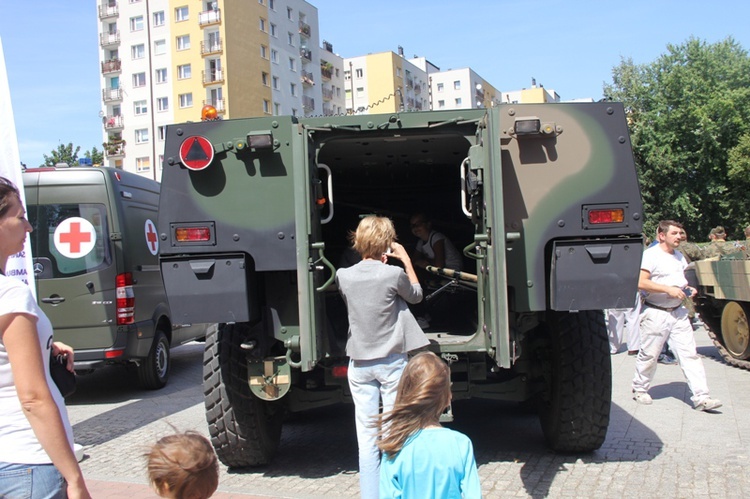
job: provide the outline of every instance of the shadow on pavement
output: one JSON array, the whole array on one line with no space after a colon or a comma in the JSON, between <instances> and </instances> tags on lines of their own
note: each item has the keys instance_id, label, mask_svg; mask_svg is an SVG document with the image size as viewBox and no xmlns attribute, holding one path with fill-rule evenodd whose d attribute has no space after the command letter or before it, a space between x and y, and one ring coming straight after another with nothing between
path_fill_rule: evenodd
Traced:
<instances>
[{"instance_id":1,"label":"shadow on pavement","mask_svg":"<svg viewBox=\"0 0 750 499\"><path fill-rule=\"evenodd\" d=\"M170 379L165 387L159 390L145 390L139 387L136 373L130 367L110 366L97 370L90 374L78 376L76 392L66 400L66 405L70 407L81 405L114 405L111 409L79 422L73 426L76 442L85 446L101 444L119 437L153 422L203 402L202 383L202 367L203 343L192 343L172 349L171 357Z\"/></svg>"}]
</instances>

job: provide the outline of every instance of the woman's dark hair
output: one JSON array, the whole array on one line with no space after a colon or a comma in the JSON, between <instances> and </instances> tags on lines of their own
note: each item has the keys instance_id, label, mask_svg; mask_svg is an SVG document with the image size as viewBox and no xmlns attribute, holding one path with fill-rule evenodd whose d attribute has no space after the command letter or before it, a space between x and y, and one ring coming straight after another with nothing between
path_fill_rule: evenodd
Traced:
<instances>
[{"instance_id":1,"label":"woman's dark hair","mask_svg":"<svg viewBox=\"0 0 750 499\"><path fill-rule=\"evenodd\" d=\"M7 212L9 208L10 202L10 196L14 195L20 200L20 193L18 189L11 181L4 177L0 176L0 218L4 217Z\"/></svg>"}]
</instances>

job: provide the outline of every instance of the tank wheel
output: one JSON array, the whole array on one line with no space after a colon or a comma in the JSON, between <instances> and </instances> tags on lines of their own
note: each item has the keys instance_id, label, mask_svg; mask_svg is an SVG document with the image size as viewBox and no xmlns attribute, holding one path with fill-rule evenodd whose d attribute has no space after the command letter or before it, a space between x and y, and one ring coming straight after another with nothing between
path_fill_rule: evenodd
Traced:
<instances>
[{"instance_id":1,"label":"tank wheel","mask_svg":"<svg viewBox=\"0 0 750 499\"><path fill-rule=\"evenodd\" d=\"M157 329L154 338L152 346L147 358L138 366L138 373L139 383L143 388L153 390L163 388L167 383L169 374L170 362L170 346L167 337L163 331Z\"/></svg>"},{"instance_id":2,"label":"tank wheel","mask_svg":"<svg viewBox=\"0 0 750 499\"><path fill-rule=\"evenodd\" d=\"M548 445L556 452L588 452L598 449L604 442L609 422L611 399L611 362L606 328L603 315L600 311L584 311L576 313L549 312L546 326L549 337L549 346L545 363L545 389L539 404L540 421Z\"/></svg>"},{"instance_id":3,"label":"tank wheel","mask_svg":"<svg viewBox=\"0 0 750 499\"><path fill-rule=\"evenodd\" d=\"M736 359L748 359L750 356L750 329L748 321L748 316L750 316L750 308L748 305L730 301L725 306L722 312L721 321L721 334L727 351Z\"/></svg>"},{"instance_id":4,"label":"tank wheel","mask_svg":"<svg viewBox=\"0 0 750 499\"><path fill-rule=\"evenodd\" d=\"M239 345L249 337L249 326L245 323L221 325L218 330L208 334L204 353L203 384L207 420L212 443L221 462L229 467L244 467L268 464L277 451L281 436L283 409L279 402L265 402L252 394L248 383L246 355Z\"/></svg>"}]
</instances>

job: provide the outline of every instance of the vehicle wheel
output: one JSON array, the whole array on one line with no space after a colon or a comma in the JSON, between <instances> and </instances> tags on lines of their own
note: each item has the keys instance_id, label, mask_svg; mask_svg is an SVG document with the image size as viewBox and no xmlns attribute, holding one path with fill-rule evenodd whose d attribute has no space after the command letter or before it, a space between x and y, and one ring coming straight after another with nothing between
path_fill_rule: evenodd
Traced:
<instances>
[{"instance_id":1,"label":"vehicle wheel","mask_svg":"<svg viewBox=\"0 0 750 499\"><path fill-rule=\"evenodd\" d=\"M248 382L246 355L240 348L240 344L248 338L249 328L247 324L221 325L218 331L209 333L206 340L203 375L206 416L212 443L221 462L229 467L244 467L268 464L276 452L280 441L283 416L283 409L280 403L262 401L251 393Z\"/></svg>"},{"instance_id":2,"label":"vehicle wheel","mask_svg":"<svg viewBox=\"0 0 750 499\"><path fill-rule=\"evenodd\" d=\"M750 308L748 305L730 301L724 307L721 318L721 333L725 347L734 358L743 360L750 358L750 328L748 322L748 317L750 314Z\"/></svg>"},{"instance_id":3,"label":"vehicle wheel","mask_svg":"<svg viewBox=\"0 0 750 499\"><path fill-rule=\"evenodd\" d=\"M544 359L545 389L539 404L540 421L548 445L557 452L588 452L598 449L604 442L609 422L611 399L611 362L606 328L603 315L600 311L585 311L576 313L549 313L546 327L549 338L549 346Z\"/></svg>"},{"instance_id":4,"label":"vehicle wheel","mask_svg":"<svg viewBox=\"0 0 750 499\"><path fill-rule=\"evenodd\" d=\"M138 367L138 376L140 384L143 388L153 390L163 388L167 383L169 374L170 362L170 346L166 336L163 331L157 329L151 349L148 356Z\"/></svg>"}]
</instances>

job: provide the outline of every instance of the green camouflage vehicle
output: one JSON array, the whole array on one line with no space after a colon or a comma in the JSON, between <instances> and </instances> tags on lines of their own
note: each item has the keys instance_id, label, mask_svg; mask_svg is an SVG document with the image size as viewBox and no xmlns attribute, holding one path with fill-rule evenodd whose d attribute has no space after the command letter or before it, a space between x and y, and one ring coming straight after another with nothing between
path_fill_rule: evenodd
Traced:
<instances>
[{"instance_id":1,"label":"green camouflage vehicle","mask_svg":"<svg viewBox=\"0 0 750 499\"><path fill-rule=\"evenodd\" d=\"M266 464L276 452L285 414L352 400L346 378L348 360L344 355L348 329L346 308L334 284L335 271L352 256L347 237L363 215L375 213L392 217L403 244L410 245L409 215L415 212L429 212L433 222L465 255L463 274L437 268L424 285L430 326L426 331L434 351L451 365L454 399L482 398L533 403L538 407L545 439L556 452L585 452L599 448L605 439L610 414L611 364L602 309L629 306L635 293L642 248L642 206L624 111L620 103L506 105L485 109L306 118L283 116L180 124L167 127L158 231L161 239L160 264L171 308L185 322L220 322L219 331L207 338L204 378L205 403L212 441L223 464L239 467Z\"/></svg>"},{"instance_id":2,"label":"green camouflage vehicle","mask_svg":"<svg viewBox=\"0 0 750 499\"><path fill-rule=\"evenodd\" d=\"M746 252L738 251L731 254L695 262L696 275L699 285L696 307L715 345L727 363L750 371L750 329L748 321L750 314L750 261Z\"/></svg>"}]
</instances>

